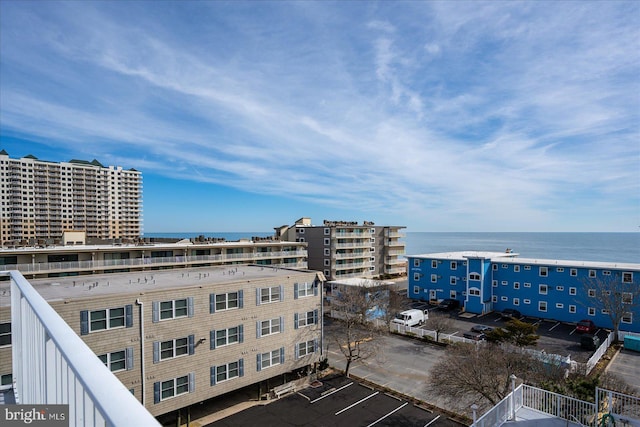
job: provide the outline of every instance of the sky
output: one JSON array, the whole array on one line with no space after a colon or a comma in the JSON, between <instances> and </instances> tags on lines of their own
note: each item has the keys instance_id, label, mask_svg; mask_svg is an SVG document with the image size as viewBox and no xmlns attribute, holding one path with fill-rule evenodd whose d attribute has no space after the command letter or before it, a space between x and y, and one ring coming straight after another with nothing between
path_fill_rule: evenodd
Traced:
<instances>
[{"instance_id":1,"label":"sky","mask_svg":"<svg viewBox=\"0 0 640 427\"><path fill-rule=\"evenodd\" d=\"M326 219L406 226L409 231L640 231L640 1L380 1L231 1L0 1L0 146L14 159L30 154L47 161L91 160L143 171L144 232L269 231L308 216L317 226Z\"/></svg>"}]
</instances>

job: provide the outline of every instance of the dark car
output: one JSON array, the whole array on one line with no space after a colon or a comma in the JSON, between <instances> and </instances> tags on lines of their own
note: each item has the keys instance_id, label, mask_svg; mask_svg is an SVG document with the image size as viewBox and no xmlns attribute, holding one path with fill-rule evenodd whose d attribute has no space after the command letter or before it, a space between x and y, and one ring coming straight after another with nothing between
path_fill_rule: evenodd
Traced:
<instances>
[{"instance_id":1,"label":"dark car","mask_svg":"<svg viewBox=\"0 0 640 427\"><path fill-rule=\"evenodd\" d=\"M502 319L520 319L522 316L520 312L518 310L514 309L506 309L500 313Z\"/></svg>"},{"instance_id":2,"label":"dark car","mask_svg":"<svg viewBox=\"0 0 640 427\"><path fill-rule=\"evenodd\" d=\"M581 336L580 343L581 347L588 350L596 350L600 345L600 340L598 336L596 335L589 334L585 334Z\"/></svg>"},{"instance_id":3,"label":"dark car","mask_svg":"<svg viewBox=\"0 0 640 427\"><path fill-rule=\"evenodd\" d=\"M580 321L579 321L576 327L576 332L580 333L593 334L596 330L597 328L593 321L584 319Z\"/></svg>"},{"instance_id":4,"label":"dark car","mask_svg":"<svg viewBox=\"0 0 640 427\"><path fill-rule=\"evenodd\" d=\"M482 341L486 340L486 335L483 333L479 333L471 331L463 333L463 337L471 340L478 341Z\"/></svg>"},{"instance_id":5,"label":"dark car","mask_svg":"<svg viewBox=\"0 0 640 427\"><path fill-rule=\"evenodd\" d=\"M471 331L481 333L485 333L489 332L493 330L493 328L485 325L474 325L471 329Z\"/></svg>"},{"instance_id":6,"label":"dark car","mask_svg":"<svg viewBox=\"0 0 640 427\"><path fill-rule=\"evenodd\" d=\"M460 306L460 302L458 300L452 299L444 299L438 304L437 309L445 311L448 311L456 309Z\"/></svg>"}]
</instances>

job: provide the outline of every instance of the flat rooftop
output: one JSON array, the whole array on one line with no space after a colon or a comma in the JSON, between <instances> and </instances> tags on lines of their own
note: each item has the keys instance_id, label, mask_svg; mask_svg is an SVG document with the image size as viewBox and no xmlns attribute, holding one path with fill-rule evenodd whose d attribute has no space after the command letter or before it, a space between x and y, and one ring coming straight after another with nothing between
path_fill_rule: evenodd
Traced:
<instances>
[{"instance_id":1,"label":"flat rooftop","mask_svg":"<svg viewBox=\"0 0 640 427\"><path fill-rule=\"evenodd\" d=\"M96 296L151 291L166 289L248 281L305 274L319 274L315 271L303 269L278 268L269 266L249 265L225 265L221 266L117 273L109 273L88 275L33 279L27 279L45 300L50 301L69 299L95 298ZM0 282L0 306L10 306L10 281Z\"/></svg>"},{"instance_id":2,"label":"flat rooftop","mask_svg":"<svg viewBox=\"0 0 640 427\"><path fill-rule=\"evenodd\" d=\"M489 259L494 262L517 264L546 265L550 265L566 267L606 268L619 269L640 270L640 263L625 263L605 262L591 261L569 260L559 260L531 258L519 258L519 254L511 252L467 251L457 251L453 252L432 253L413 255L406 255L405 257L428 259L457 260L465 260L469 258L482 258Z\"/></svg>"}]
</instances>

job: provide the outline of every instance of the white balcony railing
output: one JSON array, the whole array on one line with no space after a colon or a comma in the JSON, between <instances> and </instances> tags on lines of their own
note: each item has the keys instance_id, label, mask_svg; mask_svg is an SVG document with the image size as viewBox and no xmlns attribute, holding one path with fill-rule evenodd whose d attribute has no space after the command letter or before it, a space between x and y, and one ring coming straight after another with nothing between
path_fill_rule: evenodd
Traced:
<instances>
[{"instance_id":1,"label":"white balcony railing","mask_svg":"<svg viewBox=\"0 0 640 427\"><path fill-rule=\"evenodd\" d=\"M11 276L11 306L13 385L17 404L69 404L69 426L161 426L158 422L110 371L91 350L19 272L2 271L0 276Z\"/></svg>"}]
</instances>

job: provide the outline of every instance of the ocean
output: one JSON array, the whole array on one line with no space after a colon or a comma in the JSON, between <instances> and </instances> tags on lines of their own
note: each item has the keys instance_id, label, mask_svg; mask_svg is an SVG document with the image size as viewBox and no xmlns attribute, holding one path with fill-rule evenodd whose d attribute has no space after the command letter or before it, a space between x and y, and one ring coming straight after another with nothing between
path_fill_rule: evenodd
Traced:
<instances>
[{"instance_id":1,"label":"ocean","mask_svg":"<svg viewBox=\"0 0 640 427\"><path fill-rule=\"evenodd\" d=\"M595 232L554 232L550 233L540 232L405 232L406 255L468 250L491 251L503 252L508 248L523 258L555 259L631 263L640 263L640 232L621 233ZM165 237L190 238L202 235L206 237L223 237L230 241L246 238L272 236L274 232L194 232L190 233L145 233L144 237Z\"/></svg>"}]
</instances>

